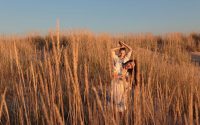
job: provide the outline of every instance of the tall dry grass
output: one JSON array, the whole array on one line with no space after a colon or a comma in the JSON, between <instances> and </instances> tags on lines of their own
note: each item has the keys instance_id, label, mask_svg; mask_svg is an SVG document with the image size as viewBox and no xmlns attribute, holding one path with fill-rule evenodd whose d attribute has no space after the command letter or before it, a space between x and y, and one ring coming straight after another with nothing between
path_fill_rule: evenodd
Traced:
<instances>
[{"instance_id":1,"label":"tall dry grass","mask_svg":"<svg viewBox=\"0 0 200 125\"><path fill-rule=\"evenodd\" d=\"M87 31L77 31L61 32L50 32L47 36L31 35L22 37L16 36L1 36L0 39L0 101L0 124L46 124L51 125L59 124L82 125L87 124L91 125L106 124L112 125L125 124L181 124L199 124L200 104L200 70L198 66L194 65L191 61L189 51L199 51L199 35L194 33L187 35L176 33L167 34L162 36L155 36L151 34L123 34L119 35L97 34ZM134 49L132 58L136 59L138 69L135 75L137 85L134 86L134 94L130 91L128 103L128 110L120 117L113 106L107 101L109 96L110 83L112 74L110 49L115 46L119 40L123 40Z\"/></svg>"}]
</instances>

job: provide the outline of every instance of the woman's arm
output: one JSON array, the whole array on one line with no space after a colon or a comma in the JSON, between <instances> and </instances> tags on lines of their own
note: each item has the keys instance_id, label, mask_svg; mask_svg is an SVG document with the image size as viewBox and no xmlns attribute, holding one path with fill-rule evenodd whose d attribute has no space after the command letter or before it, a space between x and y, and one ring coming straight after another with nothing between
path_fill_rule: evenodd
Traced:
<instances>
[{"instance_id":1,"label":"woman's arm","mask_svg":"<svg viewBox=\"0 0 200 125\"><path fill-rule=\"evenodd\" d=\"M123 42L120 42L120 44L128 48L130 52L131 51L132 53L132 48L128 45Z\"/></svg>"},{"instance_id":2,"label":"woman's arm","mask_svg":"<svg viewBox=\"0 0 200 125\"><path fill-rule=\"evenodd\" d=\"M126 80L126 78L127 70L123 68L122 71L122 73L121 78L125 80Z\"/></svg>"},{"instance_id":3,"label":"woman's arm","mask_svg":"<svg viewBox=\"0 0 200 125\"><path fill-rule=\"evenodd\" d=\"M111 51L115 51L120 49L122 47L114 47L116 48L112 48Z\"/></svg>"},{"instance_id":4,"label":"woman's arm","mask_svg":"<svg viewBox=\"0 0 200 125\"><path fill-rule=\"evenodd\" d=\"M117 58L117 54L116 56L115 51L120 49L122 47L114 47L116 48L112 48L111 51L112 58Z\"/></svg>"}]
</instances>

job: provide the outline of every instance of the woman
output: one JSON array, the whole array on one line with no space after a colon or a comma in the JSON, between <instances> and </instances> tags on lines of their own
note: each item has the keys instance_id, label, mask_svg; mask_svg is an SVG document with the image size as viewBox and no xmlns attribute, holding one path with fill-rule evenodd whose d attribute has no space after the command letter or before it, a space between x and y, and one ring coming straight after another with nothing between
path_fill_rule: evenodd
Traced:
<instances>
[{"instance_id":1,"label":"woman","mask_svg":"<svg viewBox=\"0 0 200 125\"><path fill-rule=\"evenodd\" d=\"M116 78L120 75L122 74L122 64L128 61L128 59L129 61L132 53L132 48L123 42L119 42L120 46L121 47L118 47L111 49L111 53L113 61L113 77ZM116 51L119 50L118 54L115 53L115 51ZM127 51L128 48L128 53Z\"/></svg>"},{"instance_id":2,"label":"woman","mask_svg":"<svg viewBox=\"0 0 200 125\"><path fill-rule=\"evenodd\" d=\"M132 73L134 65L134 64L133 60L130 60L122 64L122 70L120 75L117 76L119 77L114 77L111 83L111 96L113 100L114 104L115 107L118 112L122 112L126 110L127 102L127 98L128 90L132 89L131 88L130 80Z\"/></svg>"}]
</instances>

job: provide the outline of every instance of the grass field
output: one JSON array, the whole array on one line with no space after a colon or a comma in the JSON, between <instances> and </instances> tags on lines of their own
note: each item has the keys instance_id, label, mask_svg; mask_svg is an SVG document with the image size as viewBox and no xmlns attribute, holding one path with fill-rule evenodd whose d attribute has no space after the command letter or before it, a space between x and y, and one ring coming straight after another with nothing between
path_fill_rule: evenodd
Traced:
<instances>
[{"instance_id":1,"label":"grass field","mask_svg":"<svg viewBox=\"0 0 200 125\"><path fill-rule=\"evenodd\" d=\"M196 33L187 34L175 33L171 33L160 36L155 36L150 33L144 34L126 34L112 35L104 33L100 34L96 34L88 31L70 31L66 32L52 32L44 36L38 34L19 36L0 36L0 124L40 124L54 125L58 124L81 125L87 124L90 125L106 124L110 125L127 124L144 125L142 124L171 125L194 124L199 125L200 109L200 67L191 61L191 52L196 52L200 51L200 34ZM133 48L133 53L132 58L137 60L139 69L137 73L138 81L138 85L134 87L134 96L129 96L128 110L124 113L123 117L119 117L112 106L107 103L106 99L109 94L109 90L112 74L110 49L116 46L119 40L122 40Z\"/></svg>"}]
</instances>

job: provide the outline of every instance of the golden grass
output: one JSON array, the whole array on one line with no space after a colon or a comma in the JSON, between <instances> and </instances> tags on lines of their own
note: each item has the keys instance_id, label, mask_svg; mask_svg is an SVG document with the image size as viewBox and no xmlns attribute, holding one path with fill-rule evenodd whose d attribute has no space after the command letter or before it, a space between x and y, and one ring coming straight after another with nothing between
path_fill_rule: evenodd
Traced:
<instances>
[{"instance_id":1,"label":"golden grass","mask_svg":"<svg viewBox=\"0 0 200 125\"><path fill-rule=\"evenodd\" d=\"M44 37L36 35L32 35L23 37L15 36L0 36L0 94L1 98L0 107L0 124L46 124L51 125L59 124L82 125L87 124L91 125L106 124L110 125L127 124L135 124L139 125L146 124L199 124L200 98L200 68L192 63L189 52L200 50L199 35L194 33L187 35L176 33L167 34L162 36L154 36L151 34L123 34L119 35L99 34L95 34L88 31L81 31L59 32L59 26L56 33L51 32L50 34ZM112 105L107 102L112 74L110 49L115 46L119 40L123 40L133 48L133 57L137 62L137 70L134 76L136 85L134 88L134 95L129 94L128 109L121 118Z\"/></svg>"}]
</instances>

